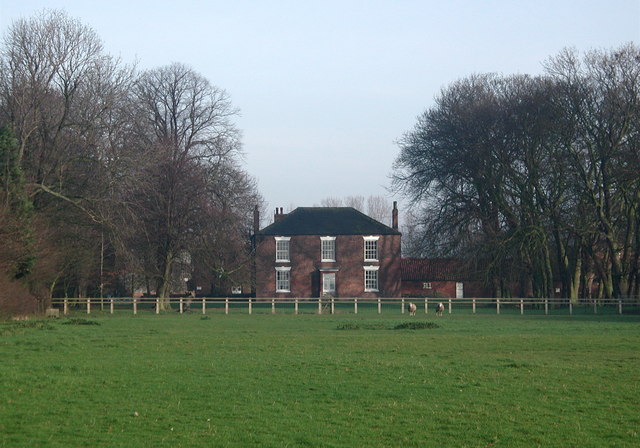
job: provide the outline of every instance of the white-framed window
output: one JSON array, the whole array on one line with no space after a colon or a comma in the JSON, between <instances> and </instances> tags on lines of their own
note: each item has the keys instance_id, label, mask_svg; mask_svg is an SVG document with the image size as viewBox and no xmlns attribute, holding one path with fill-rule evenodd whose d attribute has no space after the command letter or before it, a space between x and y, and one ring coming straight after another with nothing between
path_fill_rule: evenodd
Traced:
<instances>
[{"instance_id":1,"label":"white-framed window","mask_svg":"<svg viewBox=\"0 0 640 448\"><path fill-rule=\"evenodd\" d=\"M335 262L336 258L335 257L335 248L336 250L335 243L336 237L326 236L328 237L320 237L321 241L321 261L326 262Z\"/></svg>"},{"instance_id":2,"label":"white-framed window","mask_svg":"<svg viewBox=\"0 0 640 448\"><path fill-rule=\"evenodd\" d=\"M364 288L365 292L378 292L378 276L379 266L364 266Z\"/></svg>"},{"instance_id":3,"label":"white-framed window","mask_svg":"<svg viewBox=\"0 0 640 448\"><path fill-rule=\"evenodd\" d=\"M432 285L431 282L423 282L423 289L432 289Z\"/></svg>"},{"instance_id":4,"label":"white-framed window","mask_svg":"<svg viewBox=\"0 0 640 448\"><path fill-rule=\"evenodd\" d=\"M276 249L276 262L290 262L290 237L275 237Z\"/></svg>"},{"instance_id":5,"label":"white-framed window","mask_svg":"<svg viewBox=\"0 0 640 448\"><path fill-rule=\"evenodd\" d=\"M378 244L379 236L364 236L364 261L378 261Z\"/></svg>"},{"instance_id":6,"label":"white-framed window","mask_svg":"<svg viewBox=\"0 0 640 448\"><path fill-rule=\"evenodd\" d=\"M290 273L291 267L276 267L276 293L283 292L290 292Z\"/></svg>"}]
</instances>

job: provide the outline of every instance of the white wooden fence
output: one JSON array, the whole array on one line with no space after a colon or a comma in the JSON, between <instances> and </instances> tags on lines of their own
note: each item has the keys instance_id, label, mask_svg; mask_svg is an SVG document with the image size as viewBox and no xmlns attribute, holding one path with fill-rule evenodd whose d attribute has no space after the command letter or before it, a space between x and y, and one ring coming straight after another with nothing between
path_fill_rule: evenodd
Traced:
<instances>
[{"instance_id":1,"label":"white wooden fence","mask_svg":"<svg viewBox=\"0 0 640 448\"><path fill-rule=\"evenodd\" d=\"M574 300L554 298L513 298L507 299L481 298L448 299L426 298L387 298L369 299L347 298L286 299L224 298L172 298L171 303L179 313L190 312L222 312L227 315L232 311L253 314L255 310L272 313L283 312L298 314L303 310L320 314L329 314L351 312L358 315L359 307L381 314L385 311L404 314L409 302L413 303L426 314L435 309L436 304L443 303L449 315L455 311L476 313L480 311L495 310L496 315L505 310L522 314L526 311L546 314L562 311L572 315L576 309L596 314L600 312L623 314L624 310L640 312L640 298L620 299L582 299ZM113 314L116 310L129 310L136 315L139 311L160 313L159 298L104 298L52 299L52 306L61 310L64 316L75 310L89 314L98 311Z\"/></svg>"}]
</instances>

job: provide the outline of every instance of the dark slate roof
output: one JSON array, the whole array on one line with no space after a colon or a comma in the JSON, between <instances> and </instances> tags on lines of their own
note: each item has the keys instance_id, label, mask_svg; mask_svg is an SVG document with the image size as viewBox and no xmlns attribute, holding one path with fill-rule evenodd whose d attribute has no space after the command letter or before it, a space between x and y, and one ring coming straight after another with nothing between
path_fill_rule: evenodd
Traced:
<instances>
[{"instance_id":1,"label":"dark slate roof","mask_svg":"<svg viewBox=\"0 0 640 448\"><path fill-rule=\"evenodd\" d=\"M462 268L462 264L460 260L451 258L403 258L401 261L401 277L403 281L460 281L468 277Z\"/></svg>"},{"instance_id":2,"label":"dark slate roof","mask_svg":"<svg viewBox=\"0 0 640 448\"><path fill-rule=\"evenodd\" d=\"M282 216L274 223L257 232L258 235L288 236L295 235L318 235L322 236L345 235L383 235L400 234L400 232L373 219L351 207L300 207L287 214Z\"/></svg>"}]
</instances>

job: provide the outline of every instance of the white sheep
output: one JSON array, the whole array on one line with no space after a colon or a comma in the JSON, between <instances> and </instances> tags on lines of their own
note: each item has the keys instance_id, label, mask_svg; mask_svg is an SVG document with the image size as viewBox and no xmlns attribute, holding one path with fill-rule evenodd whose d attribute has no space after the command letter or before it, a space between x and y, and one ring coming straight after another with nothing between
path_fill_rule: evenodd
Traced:
<instances>
[{"instance_id":1,"label":"white sheep","mask_svg":"<svg viewBox=\"0 0 640 448\"><path fill-rule=\"evenodd\" d=\"M409 302L407 307L410 316L415 316L417 308L415 304L411 302Z\"/></svg>"}]
</instances>

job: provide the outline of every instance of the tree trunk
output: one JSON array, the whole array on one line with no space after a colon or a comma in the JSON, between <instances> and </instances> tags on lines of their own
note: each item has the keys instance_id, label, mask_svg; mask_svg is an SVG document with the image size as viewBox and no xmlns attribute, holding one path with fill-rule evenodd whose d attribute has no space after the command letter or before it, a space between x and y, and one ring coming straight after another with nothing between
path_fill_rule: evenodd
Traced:
<instances>
[{"instance_id":1,"label":"tree trunk","mask_svg":"<svg viewBox=\"0 0 640 448\"><path fill-rule=\"evenodd\" d=\"M582 257L580 248L578 247L576 250L576 258L573 270L573 274L570 285L570 299L574 300L578 298L580 287L580 282L582 275Z\"/></svg>"},{"instance_id":2,"label":"tree trunk","mask_svg":"<svg viewBox=\"0 0 640 448\"><path fill-rule=\"evenodd\" d=\"M173 258L172 251L169 249L165 255L163 270L160 287L158 293L158 302L159 310L162 311L171 310L170 299L171 278Z\"/></svg>"}]
</instances>

